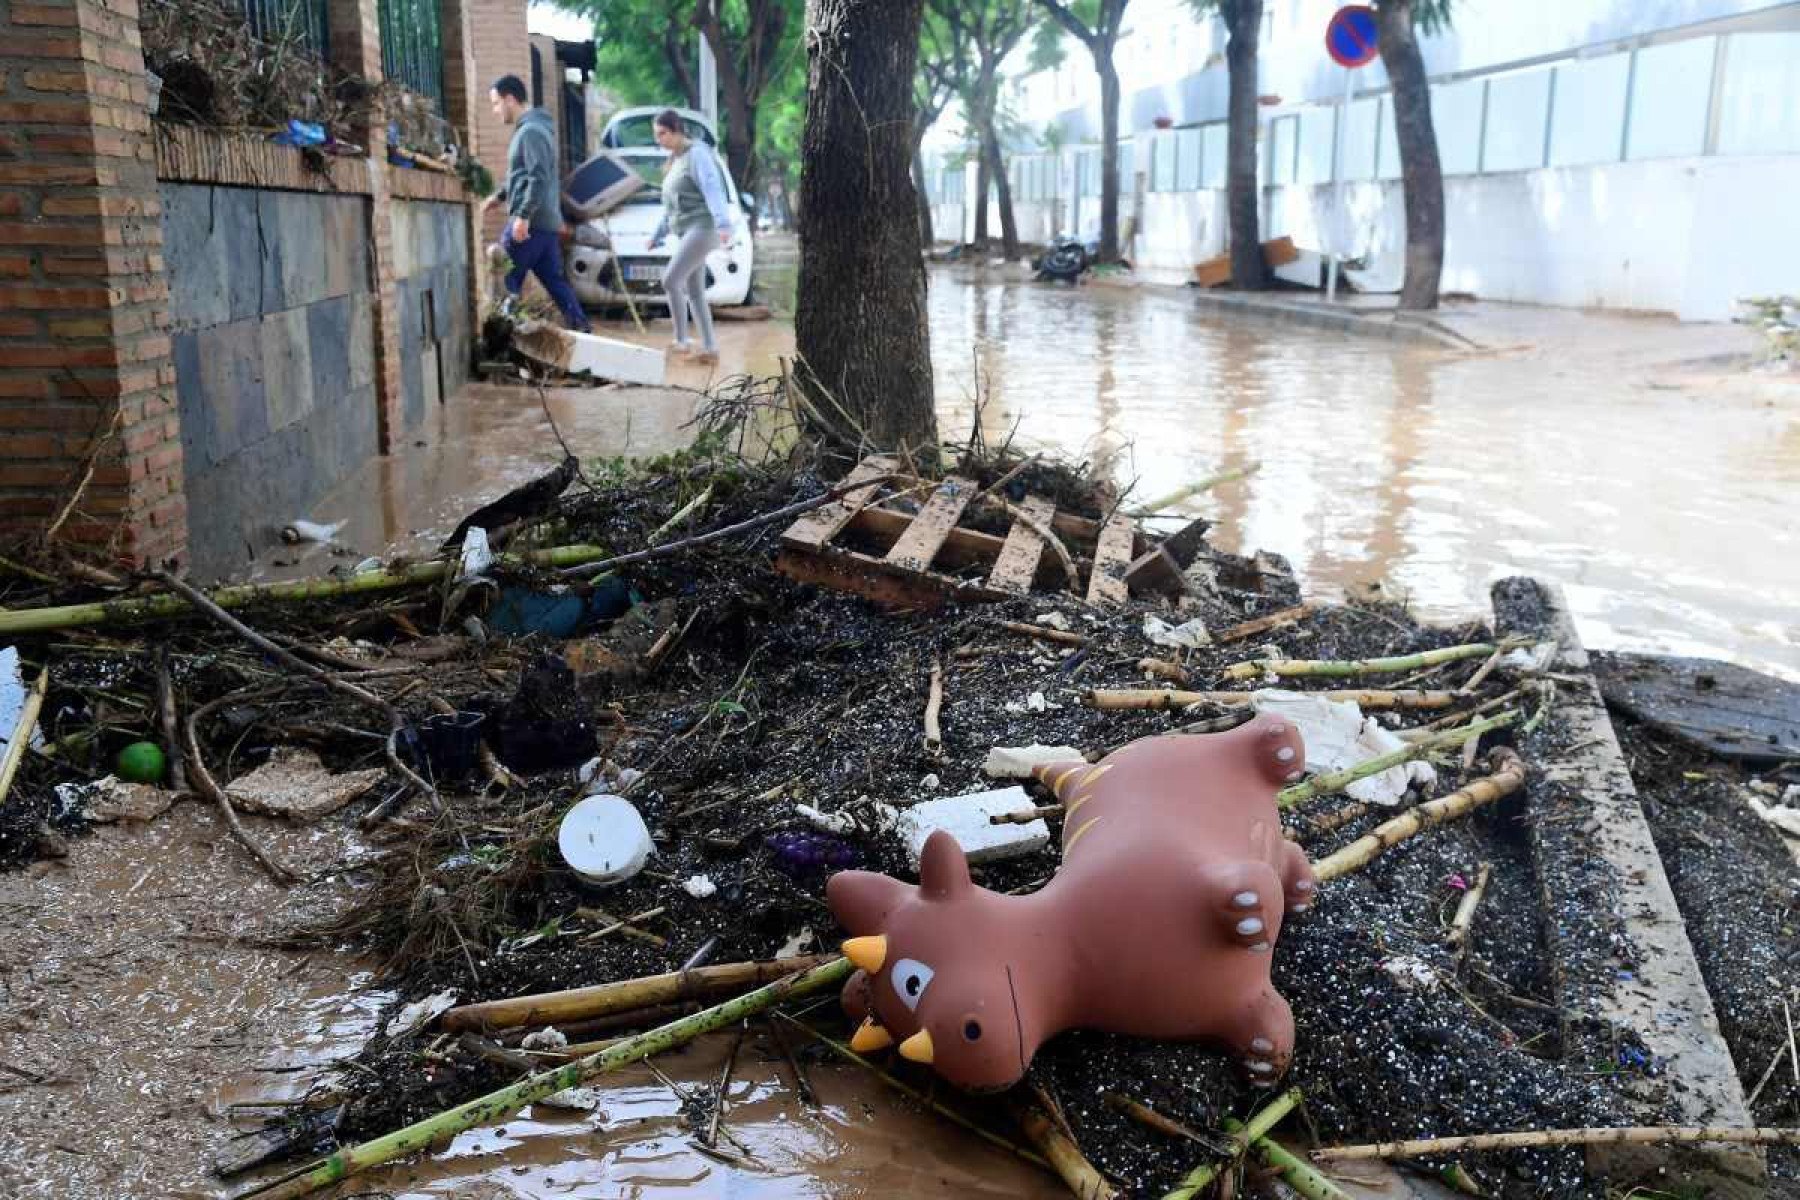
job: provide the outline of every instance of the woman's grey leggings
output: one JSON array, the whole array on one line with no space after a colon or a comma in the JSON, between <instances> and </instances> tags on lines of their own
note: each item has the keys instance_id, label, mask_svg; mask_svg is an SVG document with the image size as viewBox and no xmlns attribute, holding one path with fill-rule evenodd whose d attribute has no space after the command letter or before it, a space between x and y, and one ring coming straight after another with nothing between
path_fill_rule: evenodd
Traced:
<instances>
[{"instance_id":1,"label":"woman's grey leggings","mask_svg":"<svg viewBox=\"0 0 1800 1200\"><path fill-rule=\"evenodd\" d=\"M709 351L717 351L713 321L706 297L706 258L711 249L719 244L717 232L709 226L701 226L681 236L666 268L664 279L677 343L687 343L689 338L689 308L691 304L703 347Z\"/></svg>"}]
</instances>

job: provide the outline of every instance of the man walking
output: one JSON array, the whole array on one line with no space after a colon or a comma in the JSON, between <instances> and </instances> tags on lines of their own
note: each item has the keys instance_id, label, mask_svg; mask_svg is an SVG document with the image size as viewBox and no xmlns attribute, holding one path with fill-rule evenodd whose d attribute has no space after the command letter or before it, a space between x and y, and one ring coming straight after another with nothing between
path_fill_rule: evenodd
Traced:
<instances>
[{"instance_id":1,"label":"man walking","mask_svg":"<svg viewBox=\"0 0 1800 1200\"><path fill-rule=\"evenodd\" d=\"M503 191L485 202L483 209L504 197L509 217L500 242L514 266L503 279L507 292L517 298L527 273L535 274L563 315L568 328L581 332L592 331L584 311L563 270L560 236L562 225L555 128L549 113L528 104L525 85L519 77L508 74L493 82L489 97L492 110L505 124L517 126L509 147L507 175Z\"/></svg>"}]
</instances>

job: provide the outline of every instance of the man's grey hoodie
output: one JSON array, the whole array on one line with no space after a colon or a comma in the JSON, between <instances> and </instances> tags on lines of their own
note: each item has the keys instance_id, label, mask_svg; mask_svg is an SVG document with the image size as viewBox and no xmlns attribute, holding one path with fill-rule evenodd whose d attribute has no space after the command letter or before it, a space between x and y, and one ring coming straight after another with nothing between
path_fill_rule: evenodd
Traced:
<instances>
[{"instance_id":1,"label":"man's grey hoodie","mask_svg":"<svg viewBox=\"0 0 1800 1200\"><path fill-rule=\"evenodd\" d=\"M550 115L541 108L530 108L521 115L510 143L505 191L509 217L525 217L532 232L556 232L562 229L561 198L555 128Z\"/></svg>"}]
</instances>

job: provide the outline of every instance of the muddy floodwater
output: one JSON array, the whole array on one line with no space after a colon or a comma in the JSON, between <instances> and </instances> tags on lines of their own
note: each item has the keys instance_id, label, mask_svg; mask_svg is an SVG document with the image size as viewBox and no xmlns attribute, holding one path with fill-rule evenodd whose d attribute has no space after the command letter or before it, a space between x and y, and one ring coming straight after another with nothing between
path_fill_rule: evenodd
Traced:
<instances>
[{"instance_id":1,"label":"muddy floodwater","mask_svg":"<svg viewBox=\"0 0 1800 1200\"><path fill-rule=\"evenodd\" d=\"M966 438L979 412L985 438L1096 459L1144 502L1220 472L1259 466L1258 472L1170 510L1217 520L1214 540L1225 549L1264 548L1287 555L1308 588L1331 595L1375 585L1437 618L1486 613L1489 582L1522 571L1562 582L1589 646L1716 656L1800 678L1800 376L1749 371L1750 333L1730 326L1684 326L1670 319L1490 305L1450 305L1450 319L1485 347L1474 354L1202 312L1186 289L1033 284L1017 276L953 266L932 268L929 308L941 423L947 438ZM474 386L432 417L404 461L373 464L320 507L318 520L350 519L346 539L366 552L427 549L471 507L560 459L535 393ZM565 389L549 396L559 427L583 457L654 454L684 444L700 390L737 373L772 374L792 351L793 244L775 237L762 242L759 294L777 313L769 322L720 322L723 361L715 368L674 367L668 389ZM654 319L642 335L622 321L607 331L652 345L667 344L668 322Z\"/></svg>"}]
</instances>

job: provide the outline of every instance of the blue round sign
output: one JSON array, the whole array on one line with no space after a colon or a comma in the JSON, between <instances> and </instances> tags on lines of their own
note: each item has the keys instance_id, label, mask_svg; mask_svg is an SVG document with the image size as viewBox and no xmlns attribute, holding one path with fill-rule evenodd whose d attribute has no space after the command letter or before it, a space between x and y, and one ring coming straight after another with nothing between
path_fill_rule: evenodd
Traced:
<instances>
[{"instance_id":1,"label":"blue round sign","mask_svg":"<svg viewBox=\"0 0 1800 1200\"><path fill-rule=\"evenodd\" d=\"M1329 21L1325 40L1328 52L1334 61L1347 68L1358 68L1372 61L1378 55L1378 32L1373 8L1363 5L1350 5L1339 8Z\"/></svg>"}]
</instances>

